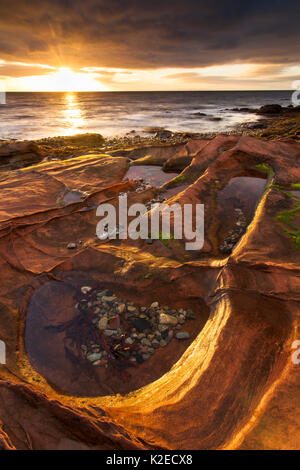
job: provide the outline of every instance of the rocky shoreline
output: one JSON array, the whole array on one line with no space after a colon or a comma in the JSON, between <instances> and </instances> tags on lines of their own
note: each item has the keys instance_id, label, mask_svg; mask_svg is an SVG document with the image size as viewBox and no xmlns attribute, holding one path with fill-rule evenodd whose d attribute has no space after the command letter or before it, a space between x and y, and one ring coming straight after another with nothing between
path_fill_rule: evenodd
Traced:
<instances>
[{"instance_id":1,"label":"rocky shoreline","mask_svg":"<svg viewBox=\"0 0 300 470\"><path fill-rule=\"evenodd\" d=\"M172 132L166 129L153 127L144 130L150 135L146 136L139 135L133 130L123 137L105 138L99 134L80 134L72 136L46 138L33 141L14 141L4 140L0 141L0 162L6 164L6 157L12 156L17 162L14 167L22 166L22 159L25 163L29 159L30 163L37 161L45 161L61 159L93 153L107 153L127 149L157 146L171 146L185 144L191 139L211 139L217 136L217 132L206 133ZM300 139L300 107L289 106L284 108L277 104L263 106L257 109L245 108L234 108L230 111L241 113L254 113L260 118L254 123L244 123L238 126L233 130L222 133L226 135L236 135L234 134L253 136L260 139L272 140L282 138L291 138L296 140Z\"/></svg>"},{"instance_id":2,"label":"rocky shoreline","mask_svg":"<svg viewBox=\"0 0 300 470\"><path fill-rule=\"evenodd\" d=\"M245 129L245 133L221 134L213 138L182 137L174 145L168 133L140 145L132 137L124 146L121 141L111 142L113 150L106 151L107 140L95 134L35 142L2 143L0 154L2 172L0 180L1 340L6 343L7 361L0 368L0 397L5 405L1 409L0 448L37 449L57 448L59 441L69 438L88 447L133 449L172 448L222 449L226 448L299 447L299 420L295 419L299 395L299 368L291 362L292 345L299 327L299 233L300 143L294 125L299 123L299 115L283 114L267 118L269 137L252 138L246 133L264 133L266 129ZM202 250L186 252L184 240L167 239L163 233L158 240L101 240L94 235L97 225L96 207L106 202L117 206L120 195L127 193L128 204L143 203L150 210L153 203L205 204L205 242ZM127 178L128 171L144 169L147 175L154 169L171 178L148 183L147 178ZM292 123L288 131L284 130L287 120ZM290 133L282 137L275 129ZM174 233L174 219L169 232Z\"/></svg>"}]
</instances>

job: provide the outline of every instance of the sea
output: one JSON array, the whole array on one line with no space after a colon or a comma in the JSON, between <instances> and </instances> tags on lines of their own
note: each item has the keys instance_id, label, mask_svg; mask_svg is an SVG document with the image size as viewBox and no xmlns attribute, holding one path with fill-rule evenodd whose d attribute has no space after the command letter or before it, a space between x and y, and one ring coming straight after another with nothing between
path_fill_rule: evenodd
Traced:
<instances>
[{"instance_id":1,"label":"sea","mask_svg":"<svg viewBox=\"0 0 300 470\"><path fill-rule=\"evenodd\" d=\"M255 122L260 118L256 115L248 112L234 112L233 108L249 108L254 109L266 104L277 103L287 107L291 102L291 91L196 91L194 92L44 92L10 92L6 94L6 104L0 106L0 139L30 140L58 136L67 136L82 133L99 133L106 137L123 136L129 133L144 136L149 133L149 128L157 127L167 129L174 132L194 132L199 133L222 132L229 132L246 122Z\"/></svg>"}]
</instances>

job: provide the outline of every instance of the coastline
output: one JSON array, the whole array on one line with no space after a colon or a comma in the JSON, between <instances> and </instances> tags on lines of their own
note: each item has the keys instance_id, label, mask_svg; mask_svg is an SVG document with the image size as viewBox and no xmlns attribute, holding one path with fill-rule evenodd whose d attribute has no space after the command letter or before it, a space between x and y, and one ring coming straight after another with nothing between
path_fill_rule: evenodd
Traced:
<instances>
[{"instance_id":1,"label":"coastline","mask_svg":"<svg viewBox=\"0 0 300 470\"><path fill-rule=\"evenodd\" d=\"M298 202L300 145L296 128L299 124L299 114L267 117L264 129L240 129L229 135L206 136L186 134L171 135L160 129L148 141L135 139L108 141L98 134L90 134L5 144L0 147L1 172L1 282L2 340L7 346L7 363L1 372L3 394L11 393L9 409L25 409L20 418L8 415L4 419L9 430L18 423L38 423L33 445L23 440L15 441L13 433L7 432L15 447L57 448L69 435L82 442L83 431L85 446L101 448L102 435L112 436L109 446L115 448L117 431L119 447L124 449L177 448L207 449L232 447L251 448L254 438L260 448L266 442L265 423L276 448L284 441L293 446L297 426L289 424L296 407L286 411L273 385L282 378L283 367L289 371L281 386L288 400L293 403L298 399L299 382L290 366L291 339L297 326L299 254ZM162 232L158 238L144 240L118 239L101 240L97 235L97 207L104 202L118 206L119 196L126 193L129 205L140 203L148 206L158 202L205 205L205 237L203 249L186 252L184 240L174 240ZM144 169L147 178L154 169L173 179L158 184L127 176L129 171ZM269 400L271 405L260 409L255 429L250 429L236 445L242 426L251 426L255 409ZM288 440L283 441L280 430L274 433L274 418L289 428ZM216 417L232 414L232 409L238 410L235 420L215 422ZM89 435L96 418L98 427ZM267 133L253 138L249 133ZM34 407L28 408L28 395ZM64 429L56 438L63 422ZM68 408L68 416L60 413ZM244 384L233 388L232 383ZM78 424L74 432L74 418Z\"/></svg>"},{"instance_id":2,"label":"coastline","mask_svg":"<svg viewBox=\"0 0 300 470\"><path fill-rule=\"evenodd\" d=\"M216 137L220 132L211 132L207 133L199 132L171 132L167 129L156 127L146 129L148 136L140 136L134 129L125 136L118 136L105 138L101 134L93 133L78 134L67 136L46 137L41 139L27 141L23 140L0 140L0 148L10 144L15 144L27 142L31 142L37 145L42 155L49 158L67 158L71 156L78 156L93 152L101 153L105 153L123 149L129 149L154 146L171 146L175 145L186 144L189 139L205 139L210 140ZM251 136L259 139L268 140L289 139L300 140L300 115L299 108L289 108L281 108L280 112L262 114L259 110L250 110L261 118L256 122L247 122L236 126L233 130L221 132L222 135L236 135ZM244 109L235 109L236 112L245 112ZM245 110L249 113L249 108Z\"/></svg>"}]
</instances>

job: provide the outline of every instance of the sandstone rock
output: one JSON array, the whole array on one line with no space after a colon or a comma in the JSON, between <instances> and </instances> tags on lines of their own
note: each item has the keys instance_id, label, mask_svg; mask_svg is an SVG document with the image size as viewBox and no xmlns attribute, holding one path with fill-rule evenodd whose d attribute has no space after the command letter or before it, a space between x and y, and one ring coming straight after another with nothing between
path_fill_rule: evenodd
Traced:
<instances>
[{"instance_id":1,"label":"sandstone rock","mask_svg":"<svg viewBox=\"0 0 300 470\"><path fill-rule=\"evenodd\" d=\"M41 161L43 157L42 153L39 147L33 142L15 142L0 146L0 163L9 165L13 168L17 168Z\"/></svg>"}]
</instances>

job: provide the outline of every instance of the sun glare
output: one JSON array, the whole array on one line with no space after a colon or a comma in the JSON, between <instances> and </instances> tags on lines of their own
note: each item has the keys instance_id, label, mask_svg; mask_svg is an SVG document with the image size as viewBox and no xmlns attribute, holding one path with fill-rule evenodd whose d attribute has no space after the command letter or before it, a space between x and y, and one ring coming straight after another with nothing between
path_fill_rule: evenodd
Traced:
<instances>
[{"instance_id":1,"label":"sun glare","mask_svg":"<svg viewBox=\"0 0 300 470\"><path fill-rule=\"evenodd\" d=\"M97 80L97 73L73 72L69 67L61 67L58 71L49 74L43 75L24 77L20 79L23 91L40 91L63 92L90 91L107 91L107 88Z\"/></svg>"}]
</instances>

